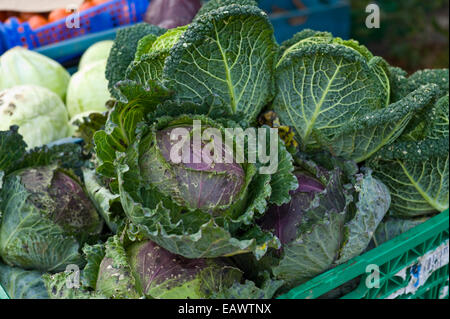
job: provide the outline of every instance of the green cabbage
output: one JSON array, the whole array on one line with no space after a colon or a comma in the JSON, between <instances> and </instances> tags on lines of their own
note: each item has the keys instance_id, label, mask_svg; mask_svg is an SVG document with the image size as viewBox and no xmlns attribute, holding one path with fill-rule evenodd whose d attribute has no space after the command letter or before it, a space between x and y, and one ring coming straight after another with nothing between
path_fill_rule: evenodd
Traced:
<instances>
[{"instance_id":1,"label":"green cabbage","mask_svg":"<svg viewBox=\"0 0 450 319\"><path fill-rule=\"evenodd\" d=\"M45 88L34 85L20 85L0 92L0 130L9 130L10 126L16 125L19 126L19 132L23 137L29 148L40 146L70 136L71 132L67 110L64 104L56 94Z\"/></svg>"},{"instance_id":2,"label":"green cabbage","mask_svg":"<svg viewBox=\"0 0 450 319\"><path fill-rule=\"evenodd\" d=\"M282 53L276 67L275 78L277 93L273 103L274 110L280 117L282 123L293 128L304 152L309 152L324 149L337 156L361 162L372 156L384 146L393 142L403 131L412 117L424 108L436 92L436 87L432 85L418 88L398 101L391 98L391 84L389 78L390 72L387 64L382 58L373 56L366 47L353 40L345 41L339 38L335 38L329 33L304 30L283 44L281 48Z\"/></svg>"},{"instance_id":3,"label":"green cabbage","mask_svg":"<svg viewBox=\"0 0 450 319\"><path fill-rule=\"evenodd\" d=\"M265 270L273 273L275 279L283 280L285 288L292 288L339 264L343 263L363 253L367 248L376 229L388 210L391 200L388 189L383 183L372 177L370 169L353 172L348 177L338 164L330 170L325 169L314 162L303 159L303 155L296 158L297 167L294 173L297 177L299 188L291 193L292 197L290 202L281 206L272 205L257 222L265 230L270 230L279 238L282 244L280 250L271 249L259 262L249 255L240 255L233 257L247 272L257 276L259 272Z\"/></svg>"},{"instance_id":4,"label":"green cabbage","mask_svg":"<svg viewBox=\"0 0 450 319\"><path fill-rule=\"evenodd\" d=\"M413 118L403 134L393 143L384 147L373 157L368 161L370 166L374 171L374 175L388 186L392 196L391 215L405 218L431 215L448 209L449 205L449 91L449 74L448 70L426 70L417 72L408 78L399 77L396 84L399 88L400 97L418 88L423 88L425 84L433 83L439 88L433 99L426 104L425 110Z\"/></svg>"},{"instance_id":5,"label":"green cabbage","mask_svg":"<svg viewBox=\"0 0 450 319\"><path fill-rule=\"evenodd\" d=\"M104 40L106 41L101 41L94 44L88 48L82 56L79 63L78 68L80 70L84 68L90 64L98 61L108 59L108 57L114 41L110 40Z\"/></svg>"},{"instance_id":6,"label":"green cabbage","mask_svg":"<svg viewBox=\"0 0 450 319\"><path fill-rule=\"evenodd\" d=\"M290 173L293 168L292 159L280 141L278 145L279 166L277 172L271 175L258 173L259 164L248 163L229 165L222 165L215 163L211 165L183 165L171 163L166 152L172 147L164 137L167 129L192 126L194 120L200 121L203 127L213 127L224 135L224 128L218 123L204 116L182 116L175 118L161 118L150 126L144 125L136 136L136 126L143 111L138 109L133 101L114 109L110 116L105 129L97 132L94 136L99 164L96 172L114 179L115 191L119 193L124 210L129 220L133 222L145 236L170 251L188 258L211 258L248 252L252 252L259 258L267 251L268 247L278 247L278 240L252 223L256 216L263 214L268 202L282 204L289 200L289 190L296 186L296 180ZM214 192L209 196L201 189L207 189ZM117 140L126 142L118 145ZM278 186L272 188L271 183Z\"/></svg>"},{"instance_id":7,"label":"green cabbage","mask_svg":"<svg viewBox=\"0 0 450 319\"><path fill-rule=\"evenodd\" d=\"M18 85L33 84L47 88L57 94L63 100L65 100L68 85L70 78L69 73L57 62L41 54L20 47L16 47L4 53L0 58L0 90L10 88Z\"/></svg>"},{"instance_id":8,"label":"green cabbage","mask_svg":"<svg viewBox=\"0 0 450 319\"><path fill-rule=\"evenodd\" d=\"M10 267L0 263L0 286L3 286L11 299L49 299L42 277L43 273L36 271L29 271L14 267Z\"/></svg>"},{"instance_id":9,"label":"green cabbage","mask_svg":"<svg viewBox=\"0 0 450 319\"><path fill-rule=\"evenodd\" d=\"M82 265L83 262L79 253L80 245L90 237L98 234L101 230L102 224L93 204L86 194L79 180L68 172L58 169L54 166L29 168L12 173L5 178L4 187L0 193L0 210L3 216L0 228L0 255L7 264L29 269L54 272L64 270L67 265L72 264Z\"/></svg>"},{"instance_id":10,"label":"green cabbage","mask_svg":"<svg viewBox=\"0 0 450 319\"><path fill-rule=\"evenodd\" d=\"M274 30L265 13L257 7L252 5L239 6L235 5L227 5L200 16L189 26L168 31L158 38L150 35L141 40L134 62L129 65L125 80L121 85L133 83L147 89L150 81L157 81L172 92L171 99L177 102L199 104L206 103L210 109L219 109L226 117L249 123L255 123L260 111L273 99L273 69L278 48L274 36ZM141 51L150 52L142 55Z\"/></svg>"},{"instance_id":11,"label":"green cabbage","mask_svg":"<svg viewBox=\"0 0 450 319\"><path fill-rule=\"evenodd\" d=\"M80 179L75 174L85 162L81 146L73 143L60 144L49 147L45 146L26 151L26 145L21 136L17 132L17 126L8 131L0 131L0 175L2 179L0 191L0 256L3 261L10 266L15 266L28 270L35 270L52 272L64 270L67 265L72 264L82 266L84 262L80 253L81 244L97 239L103 224L86 192Z\"/></svg>"},{"instance_id":12,"label":"green cabbage","mask_svg":"<svg viewBox=\"0 0 450 319\"><path fill-rule=\"evenodd\" d=\"M44 279L49 295L54 299L70 297L75 298L86 298L97 297L117 299L133 298L178 299L201 299L210 297L214 294L219 294L236 283L241 281L242 273L239 269L232 267L217 259L187 259L171 253L163 248L150 241L137 242L127 246L117 237L109 237L105 245L85 246L84 250L87 260L87 264L81 275L82 286L77 289L67 289L64 285L67 275L63 273L52 275L45 275Z\"/></svg>"},{"instance_id":13,"label":"green cabbage","mask_svg":"<svg viewBox=\"0 0 450 319\"><path fill-rule=\"evenodd\" d=\"M106 64L107 60L104 59L90 64L86 66L73 75L70 81L68 89L66 102L70 117L72 118L79 114L89 112L102 112L107 111L106 103L110 98L110 94L108 90L108 84L105 77Z\"/></svg>"}]
</instances>

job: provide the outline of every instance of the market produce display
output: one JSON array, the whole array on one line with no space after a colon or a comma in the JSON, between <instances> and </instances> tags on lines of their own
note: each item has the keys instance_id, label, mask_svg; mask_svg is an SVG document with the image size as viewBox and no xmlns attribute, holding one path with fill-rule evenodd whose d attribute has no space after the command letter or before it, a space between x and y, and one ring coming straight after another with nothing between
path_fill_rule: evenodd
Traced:
<instances>
[{"instance_id":1,"label":"market produce display","mask_svg":"<svg viewBox=\"0 0 450 319\"><path fill-rule=\"evenodd\" d=\"M305 30L279 46L270 21L254 0L210 0L187 26L170 25L171 29L144 23L121 29L113 43L102 43L90 49L81 60L79 70L58 93L53 93L48 82L61 83L62 71L31 83L0 80L5 89L0 94L0 283L12 298L99 299L154 298L274 298L396 236L448 208L449 121L449 70L422 70L410 76L376 56L358 42L333 37L330 33ZM82 137L84 144L52 144L55 140L70 136ZM1 57L0 74L21 66L6 58ZM71 270L78 269L76 285L67 285L75 279ZM253 129L258 138L255 146L251 140ZM29 98L18 99L18 92Z\"/></svg>"}]
</instances>

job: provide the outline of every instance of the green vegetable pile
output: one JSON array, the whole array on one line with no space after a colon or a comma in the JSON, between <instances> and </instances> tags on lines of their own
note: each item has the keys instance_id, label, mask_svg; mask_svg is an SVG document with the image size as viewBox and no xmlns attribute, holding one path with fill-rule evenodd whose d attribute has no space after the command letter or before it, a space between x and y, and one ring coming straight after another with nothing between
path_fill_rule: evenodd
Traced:
<instances>
[{"instance_id":1,"label":"green vegetable pile","mask_svg":"<svg viewBox=\"0 0 450 319\"><path fill-rule=\"evenodd\" d=\"M24 117L0 103L0 119L10 110L16 118L0 131L0 283L12 298L121 298L273 298L401 233L448 208L449 122L449 70L423 70L410 76L373 54L357 42L333 37L330 33L305 30L280 45L276 43L272 24L253 0L210 0L189 25L168 30L148 24L138 24L119 31L106 60L101 53L91 52L83 59L83 67L69 82L67 110L62 102L32 99L23 109L40 108L42 118L64 110L66 120L77 115L75 136L83 138L84 144L50 144L65 128L43 130L31 125ZM191 139L182 140L183 160L175 161L174 131L185 131L189 137L202 136L201 148L210 148L199 155ZM246 132L255 128L266 143L253 153L250 135L231 135L231 150L216 141L230 137L229 131ZM0 94L8 100L18 98L7 90ZM34 141L31 146L26 133L33 128ZM106 82L100 83L97 75L104 70ZM268 152L277 164L263 160ZM97 85L109 88L103 95ZM220 152L227 160L222 162L216 155ZM40 136L54 134L47 140Z\"/></svg>"}]
</instances>

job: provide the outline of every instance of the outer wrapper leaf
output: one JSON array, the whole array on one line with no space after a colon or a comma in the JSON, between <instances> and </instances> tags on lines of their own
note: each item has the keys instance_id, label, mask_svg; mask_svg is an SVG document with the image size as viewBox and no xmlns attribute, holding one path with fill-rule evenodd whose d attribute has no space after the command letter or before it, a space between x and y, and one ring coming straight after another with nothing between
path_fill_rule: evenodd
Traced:
<instances>
[{"instance_id":1,"label":"outer wrapper leaf","mask_svg":"<svg viewBox=\"0 0 450 319\"><path fill-rule=\"evenodd\" d=\"M42 273L35 271L27 271L19 268L6 266L0 263L0 285L5 288L8 294L11 299L49 299L42 277Z\"/></svg>"},{"instance_id":2,"label":"outer wrapper leaf","mask_svg":"<svg viewBox=\"0 0 450 319\"><path fill-rule=\"evenodd\" d=\"M318 148L316 135L332 138L334 132L345 124L351 119L359 117L361 118L369 112L384 108L387 104L386 98L383 93L386 89L383 82L379 80L369 60L353 49L340 44L314 43L310 45L304 45L287 55L277 67L276 76L277 94L273 103L274 109L284 124L293 127L305 148Z\"/></svg>"},{"instance_id":3,"label":"outer wrapper leaf","mask_svg":"<svg viewBox=\"0 0 450 319\"><path fill-rule=\"evenodd\" d=\"M369 165L375 170L375 176L383 181L388 187L391 193L392 198L391 213L394 216L409 217L429 215L447 209L449 196L448 189L448 175L449 159L448 155L441 157L430 157L425 162L414 160L403 160L381 161Z\"/></svg>"},{"instance_id":4,"label":"outer wrapper leaf","mask_svg":"<svg viewBox=\"0 0 450 319\"><path fill-rule=\"evenodd\" d=\"M139 60L132 63L127 70L126 74L126 78L142 85L145 85L149 80L158 81L162 82L163 78L162 75L165 61L169 54L169 50L167 48L166 50L158 51L144 54Z\"/></svg>"},{"instance_id":5,"label":"outer wrapper leaf","mask_svg":"<svg viewBox=\"0 0 450 319\"><path fill-rule=\"evenodd\" d=\"M298 185L297 180L294 174L293 175L294 168L292 155L288 152L284 143L280 138L278 141L278 161L277 172L271 176L271 180L270 184L271 188L271 195L269 200L270 204L275 204L278 206L290 202L291 197L289 192L297 189ZM269 141L269 137L267 137L265 141ZM266 152L270 154L270 149Z\"/></svg>"},{"instance_id":6,"label":"outer wrapper leaf","mask_svg":"<svg viewBox=\"0 0 450 319\"><path fill-rule=\"evenodd\" d=\"M198 12L194 20L194 21L198 19L202 16L220 8L235 4L245 6L252 6L257 7L258 5L257 1L251 0L210 0L203 4L203 5Z\"/></svg>"},{"instance_id":7,"label":"outer wrapper leaf","mask_svg":"<svg viewBox=\"0 0 450 319\"><path fill-rule=\"evenodd\" d=\"M67 265L71 264L82 265L83 261L79 252L79 243L75 238L66 234L63 229L41 213L41 211L27 201L30 194L21 183L19 177L13 176L5 184L1 194L0 205L0 209L3 213L2 223L0 227L0 255L7 264L14 265L27 269L31 269L54 272L63 270Z\"/></svg>"},{"instance_id":8,"label":"outer wrapper leaf","mask_svg":"<svg viewBox=\"0 0 450 319\"><path fill-rule=\"evenodd\" d=\"M105 256L99 265L98 274L95 290L98 293L112 299L134 299L143 297L142 292L138 290L136 278L133 275L128 259L127 253L121 241L117 236L114 236L109 238L105 246ZM101 255L97 254L96 260Z\"/></svg>"},{"instance_id":9,"label":"outer wrapper leaf","mask_svg":"<svg viewBox=\"0 0 450 319\"><path fill-rule=\"evenodd\" d=\"M382 109L374 112L368 113L364 116L350 121L341 128L336 130L335 135L329 140L325 139L321 140L321 144L335 156L351 159L359 163L369 158L384 146L390 144L398 138L403 132L412 118L429 104L437 90L436 86L430 85L418 89L401 100Z\"/></svg>"},{"instance_id":10,"label":"outer wrapper leaf","mask_svg":"<svg viewBox=\"0 0 450 319\"><path fill-rule=\"evenodd\" d=\"M162 82L163 80L163 70L166 58L169 56L170 50L179 39L187 28L186 26L169 30L159 37L154 37L154 35L150 35L140 40L135 60L128 68L126 74L126 78L145 86L150 80Z\"/></svg>"},{"instance_id":11,"label":"outer wrapper leaf","mask_svg":"<svg viewBox=\"0 0 450 319\"><path fill-rule=\"evenodd\" d=\"M18 159L22 159L25 155L27 146L22 137L18 132L18 126L14 126L8 131L0 131L0 171L7 172L14 171L17 164Z\"/></svg>"},{"instance_id":12,"label":"outer wrapper leaf","mask_svg":"<svg viewBox=\"0 0 450 319\"><path fill-rule=\"evenodd\" d=\"M98 211L105 221L111 231L115 233L124 228L126 221L124 213L120 203L120 196L111 192L109 189L102 185L98 178L93 170L85 169L83 171L85 184L87 192L95 205Z\"/></svg>"},{"instance_id":13,"label":"outer wrapper leaf","mask_svg":"<svg viewBox=\"0 0 450 319\"><path fill-rule=\"evenodd\" d=\"M158 37L154 34L148 34L142 38L138 41L138 45L136 50L134 62L139 61L143 55L149 53L154 42L155 42ZM132 63L127 70L128 70L133 63Z\"/></svg>"},{"instance_id":14,"label":"outer wrapper leaf","mask_svg":"<svg viewBox=\"0 0 450 319\"><path fill-rule=\"evenodd\" d=\"M392 216L409 217L428 215L443 211L449 207L449 148L448 117L449 107L447 94L429 108L427 114L422 121L425 138L421 140L412 140L418 135L417 131L400 137L396 143L382 149L368 164L374 171L374 175L389 187L392 198L391 212Z\"/></svg>"},{"instance_id":15,"label":"outer wrapper leaf","mask_svg":"<svg viewBox=\"0 0 450 319\"><path fill-rule=\"evenodd\" d=\"M418 225L423 223L431 217L425 217L410 219L403 219L390 217L386 219L386 220L379 224L378 229L377 227L373 240L376 247L386 242L415 227Z\"/></svg>"},{"instance_id":16,"label":"outer wrapper leaf","mask_svg":"<svg viewBox=\"0 0 450 319\"><path fill-rule=\"evenodd\" d=\"M104 244L98 244L94 245L85 245L82 250L86 260L86 264L82 272L81 281L82 285L91 289L95 289L96 287L100 265L106 253Z\"/></svg>"},{"instance_id":17,"label":"outer wrapper leaf","mask_svg":"<svg viewBox=\"0 0 450 319\"><path fill-rule=\"evenodd\" d=\"M392 94L394 99L399 100L403 98L410 93L424 85L435 84L438 88L438 92L437 96L441 97L448 93L449 87L449 73L448 69L437 69L429 70L429 69L418 71L409 77L406 77L406 72L402 73L402 70L395 69L396 76L391 80L392 86ZM430 116L429 107L416 114L409 123L402 137L403 139L407 138L411 140L422 139L426 137L426 133L424 131L426 126L424 120Z\"/></svg>"},{"instance_id":18,"label":"outer wrapper leaf","mask_svg":"<svg viewBox=\"0 0 450 319\"><path fill-rule=\"evenodd\" d=\"M14 171L24 168L31 167L46 166L52 164L58 164L63 167L78 170L83 164L85 159L82 153L81 146L73 143L57 144L35 148L28 151L26 150L27 146L22 137L18 132L17 126L13 126L9 131L0 131L0 171L4 172L5 176Z\"/></svg>"},{"instance_id":19,"label":"outer wrapper leaf","mask_svg":"<svg viewBox=\"0 0 450 319\"><path fill-rule=\"evenodd\" d=\"M153 81L148 82L146 86L144 87L133 81L127 80L118 84L123 98L126 103L117 103L114 108L109 114L104 130L98 131L94 134L95 150L98 162L97 167L97 172L104 177L112 178L116 178L114 163L116 156L116 152L124 152L128 146L134 142L136 132L137 124L143 121L147 113L153 111L157 104L161 102L167 96L168 91L157 83Z\"/></svg>"},{"instance_id":20,"label":"outer wrapper leaf","mask_svg":"<svg viewBox=\"0 0 450 319\"><path fill-rule=\"evenodd\" d=\"M335 260L338 256L339 250L344 240L343 233L345 222L348 217L348 209L352 199L348 191L342 184L342 176L340 170L337 169L332 172L328 178L325 190L317 194L311 202L309 207L305 210L302 222L298 225L297 236L292 242L283 245L282 256L278 265L273 268L273 273L277 278L286 281L285 287L291 287L299 284L317 275L330 268ZM316 169L315 177L327 178L327 174L318 167L314 167L313 163L304 162L305 165L309 165L312 169Z\"/></svg>"},{"instance_id":21,"label":"outer wrapper leaf","mask_svg":"<svg viewBox=\"0 0 450 319\"><path fill-rule=\"evenodd\" d=\"M144 23L141 23L136 25L119 30L107 61L106 77L108 81L108 87L113 97L118 98L119 96L115 88L116 83L124 79L125 72L132 61L134 60L139 40L149 34L153 34L157 36L162 34L167 30Z\"/></svg>"},{"instance_id":22,"label":"outer wrapper leaf","mask_svg":"<svg viewBox=\"0 0 450 319\"><path fill-rule=\"evenodd\" d=\"M328 214L311 226L310 230L302 232L298 238L294 242L284 246L283 250L284 254L279 264L273 268L273 272L276 278L286 281L286 288L295 286L304 282L329 269L338 255L338 252L343 240L342 234L346 216L345 212L335 213L333 212Z\"/></svg>"},{"instance_id":23,"label":"outer wrapper leaf","mask_svg":"<svg viewBox=\"0 0 450 319\"><path fill-rule=\"evenodd\" d=\"M356 212L353 218L348 222L344 226L345 241L339 253L339 257L335 262L337 265L343 263L363 253L369 244L377 227L384 217L390 206L391 200L389 191L385 185L371 176L371 172L369 170L365 176L359 176L360 179L355 186L358 198L356 205Z\"/></svg>"},{"instance_id":24,"label":"outer wrapper leaf","mask_svg":"<svg viewBox=\"0 0 450 319\"><path fill-rule=\"evenodd\" d=\"M106 297L99 294L91 291L83 287L75 288L68 288L67 283L72 281L73 273L68 273L63 272L55 274L45 274L42 276L48 293L51 299L107 299Z\"/></svg>"},{"instance_id":25,"label":"outer wrapper leaf","mask_svg":"<svg viewBox=\"0 0 450 319\"><path fill-rule=\"evenodd\" d=\"M246 280L244 284L237 282L227 289L220 292L212 297L214 299L272 299L279 288L283 285L283 281L279 280L275 280L267 279L260 288L252 281Z\"/></svg>"},{"instance_id":26,"label":"outer wrapper leaf","mask_svg":"<svg viewBox=\"0 0 450 319\"><path fill-rule=\"evenodd\" d=\"M164 84L175 92L175 100L182 102L190 102L201 104L206 97L217 97L223 101L223 105L227 108L227 113L237 115L251 123L255 121L260 111L273 98L273 69L275 56L277 48L273 33L273 28L269 22L266 14L257 7L249 6L229 5L200 16L193 22L172 49L164 67L163 76L165 80Z\"/></svg>"}]
</instances>

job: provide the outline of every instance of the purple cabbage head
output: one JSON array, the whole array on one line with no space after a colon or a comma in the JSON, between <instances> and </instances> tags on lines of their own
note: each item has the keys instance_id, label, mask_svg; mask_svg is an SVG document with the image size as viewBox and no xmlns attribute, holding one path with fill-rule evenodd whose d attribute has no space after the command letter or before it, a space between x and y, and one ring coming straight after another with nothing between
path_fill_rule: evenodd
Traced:
<instances>
[{"instance_id":1,"label":"purple cabbage head","mask_svg":"<svg viewBox=\"0 0 450 319\"><path fill-rule=\"evenodd\" d=\"M50 272L62 270L69 264L83 264L79 250L80 246L86 242L95 238L100 234L103 223L92 202L77 177L66 171L52 165L42 167L28 168L14 172L7 177L0 193L0 210L2 214L2 223L0 223L0 254L3 260L9 265L14 265L26 269L32 269Z\"/></svg>"},{"instance_id":2,"label":"purple cabbage head","mask_svg":"<svg viewBox=\"0 0 450 319\"><path fill-rule=\"evenodd\" d=\"M143 178L165 195L170 197L180 206L212 213L225 210L237 202L244 188L245 180L245 172L242 166L234 161L230 163L221 163L215 160L213 154L203 151L206 145L203 141L200 148L194 147L193 138L185 142L189 147L189 151L184 161L177 163L171 157L171 153L178 141L171 141L171 133L174 127L169 127L156 132L154 144L140 157L140 167ZM188 132L192 132L192 126L179 126L178 129L184 129ZM228 151L223 142L222 154L226 154Z\"/></svg>"},{"instance_id":3,"label":"purple cabbage head","mask_svg":"<svg viewBox=\"0 0 450 319\"><path fill-rule=\"evenodd\" d=\"M283 245L292 242L297 236L297 232L298 226L302 223L305 211L309 208L317 193L324 191L325 187L322 182L306 173L301 171L295 171L295 175L298 181L298 188L295 190L290 192L292 198L290 202L281 206L272 205L265 214L259 221L260 226L265 230L273 232L280 240Z\"/></svg>"},{"instance_id":4,"label":"purple cabbage head","mask_svg":"<svg viewBox=\"0 0 450 319\"><path fill-rule=\"evenodd\" d=\"M106 247L106 254L99 266L98 278L96 285L97 292L109 298L136 298L140 296L161 299L197 299L206 298L221 289L240 281L242 274L238 269L228 266L219 260L205 259L188 259L170 252L150 241L146 241L135 243L125 249L116 236L108 240Z\"/></svg>"},{"instance_id":5,"label":"purple cabbage head","mask_svg":"<svg viewBox=\"0 0 450 319\"><path fill-rule=\"evenodd\" d=\"M43 167L41 168L31 168L18 173L24 186L30 193L28 200L56 224L63 228L66 233L79 237L84 237L88 235L99 234L101 222L94 205L79 182L74 176L60 170L54 170L50 167Z\"/></svg>"}]
</instances>

